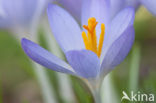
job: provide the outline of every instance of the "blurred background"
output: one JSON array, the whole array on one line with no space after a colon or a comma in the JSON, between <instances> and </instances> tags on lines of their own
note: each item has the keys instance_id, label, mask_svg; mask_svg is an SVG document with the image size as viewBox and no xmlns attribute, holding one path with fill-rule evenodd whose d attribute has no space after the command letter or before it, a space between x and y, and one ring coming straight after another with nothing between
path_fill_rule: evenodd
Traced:
<instances>
[{"instance_id":1,"label":"blurred background","mask_svg":"<svg viewBox=\"0 0 156 103\"><path fill-rule=\"evenodd\" d=\"M143 93L149 93L156 94L156 18L149 13L145 8L141 7L136 13L135 26L136 37L135 38L135 43L131 51L125 60L115 69L111 73L111 80L113 84L114 89L116 90L116 95L120 98L116 98L120 101L122 96L122 91L129 92L132 88L132 90L137 89L135 90L140 91ZM5 30L0 30L0 103L44 103L42 93L33 69L32 68L29 58L25 55L19 43L13 35L9 32ZM72 94L74 98L74 103L94 103L93 98L89 90L85 84L80 79L75 77L69 76L71 83ZM59 90L59 82L58 78L53 71L46 69L47 74L50 78L50 83L53 87L54 98L60 103L70 103L66 101L60 95L64 92ZM42 36L42 31L40 31L40 39L42 42L42 46L46 47L46 42ZM69 95L68 91L66 94Z\"/></svg>"}]
</instances>

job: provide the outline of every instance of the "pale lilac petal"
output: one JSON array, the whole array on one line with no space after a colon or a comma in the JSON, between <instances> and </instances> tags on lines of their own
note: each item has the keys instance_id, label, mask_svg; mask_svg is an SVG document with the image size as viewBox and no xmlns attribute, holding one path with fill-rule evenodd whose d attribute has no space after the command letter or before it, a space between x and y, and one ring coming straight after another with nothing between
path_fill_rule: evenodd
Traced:
<instances>
[{"instance_id":1,"label":"pale lilac petal","mask_svg":"<svg viewBox=\"0 0 156 103\"><path fill-rule=\"evenodd\" d=\"M82 4L82 1L84 0L58 0L58 3L62 5L60 6L63 6L66 10L72 14L72 16L74 16L80 23L81 19L81 12L82 6L81 8Z\"/></svg>"},{"instance_id":2,"label":"pale lilac petal","mask_svg":"<svg viewBox=\"0 0 156 103\"><path fill-rule=\"evenodd\" d=\"M153 14L156 16L156 0L141 0L142 4Z\"/></svg>"},{"instance_id":3,"label":"pale lilac petal","mask_svg":"<svg viewBox=\"0 0 156 103\"><path fill-rule=\"evenodd\" d=\"M128 27L133 25L135 16L135 12L133 8L129 7L130 8L127 8L121 11L112 21L110 25L110 28L108 33L107 36L106 40L108 39L112 41L113 41L119 37Z\"/></svg>"},{"instance_id":4,"label":"pale lilac petal","mask_svg":"<svg viewBox=\"0 0 156 103\"><path fill-rule=\"evenodd\" d=\"M52 32L55 37L55 38L60 46L64 52L66 52L72 50L80 50L84 48L84 45L83 40L81 34L81 30L79 26L72 16L66 11L62 8L56 5L51 5L53 4L49 5L47 12L48 14L49 21L51 26Z\"/></svg>"},{"instance_id":5,"label":"pale lilac petal","mask_svg":"<svg viewBox=\"0 0 156 103\"><path fill-rule=\"evenodd\" d=\"M94 78L98 76L100 68L100 63L99 59L96 54L91 51L85 50L81 50L83 51L70 51L66 53L66 57L69 63L73 68L77 74L78 75L85 78Z\"/></svg>"},{"instance_id":6,"label":"pale lilac petal","mask_svg":"<svg viewBox=\"0 0 156 103\"><path fill-rule=\"evenodd\" d=\"M60 72L71 74L74 74L74 70L65 62L52 54L43 48L36 44L26 39L22 39L22 47L26 54L34 61L40 64L45 67L55 71Z\"/></svg>"},{"instance_id":7,"label":"pale lilac petal","mask_svg":"<svg viewBox=\"0 0 156 103\"><path fill-rule=\"evenodd\" d=\"M101 73L104 73L101 75L106 75L109 71L122 62L128 54L133 44L135 35L133 26L129 27L119 36L121 37L117 37L119 38L115 40L106 53L106 54L102 63L101 68Z\"/></svg>"},{"instance_id":8,"label":"pale lilac petal","mask_svg":"<svg viewBox=\"0 0 156 103\"><path fill-rule=\"evenodd\" d=\"M127 28L133 25L135 16L134 17L135 13L135 12L133 8L127 7L129 8L126 8L123 10L118 14L117 15L112 21L109 27L109 29L105 36L104 41L104 43L101 56L101 60L103 60L104 57L108 48L111 46L114 41L120 37Z\"/></svg>"}]
</instances>

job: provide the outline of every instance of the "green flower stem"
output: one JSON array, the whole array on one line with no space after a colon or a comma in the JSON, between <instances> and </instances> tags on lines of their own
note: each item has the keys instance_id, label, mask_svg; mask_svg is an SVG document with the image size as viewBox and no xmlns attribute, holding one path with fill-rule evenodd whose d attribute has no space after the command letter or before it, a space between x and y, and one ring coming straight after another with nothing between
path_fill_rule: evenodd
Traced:
<instances>
[{"instance_id":1,"label":"green flower stem","mask_svg":"<svg viewBox=\"0 0 156 103\"><path fill-rule=\"evenodd\" d=\"M129 90L132 91L137 91L138 87L138 82L139 72L140 62L141 56L140 58L141 54L140 45L139 44L135 44L132 50L133 50L132 53L130 66L130 70L129 74L130 72L129 77L130 75L129 80Z\"/></svg>"},{"instance_id":2,"label":"green flower stem","mask_svg":"<svg viewBox=\"0 0 156 103\"><path fill-rule=\"evenodd\" d=\"M100 96L101 92L100 94L100 88L96 87L94 87L90 85L91 86L89 86L93 96L95 103L102 103L101 94Z\"/></svg>"},{"instance_id":3,"label":"green flower stem","mask_svg":"<svg viewBox=\"0 0 156 103\"><path fill-rule=\"evenodd\" d=\"M94 98L95 103L102 103L101 94L100 90L101 92L101 82L96 80L85 80L86 85L87 84L91 91Z\"/></svg>"},{"instance_id":4,"label":"green flower stem","mask_svg":"<svg viewBox=\"0 0 156 103\"><path fill-rule=\"evenodd\" d=\"M85 79L85 81L90 89L93 95L95 102L96 103L120 103L120 100L119 102L118 97L116 93L116 89L113 84L112 79L111 81L112 74L108 74L104 79L105 80L101 79L100 81L93 80L87 81Z\"/></svg>"},{"instance_id":5,"label":"green flower stem","mask_svg":"<svg viewBox=\"0 0 156 103\"><path fill-rule=\"evenodd\" d=\"M99 89L94 90L92 92L94 97L95 103L102 103L101 99L101 95L99 94L101 94Z\"/></svg>"},{"instance_id":6,"label":"green flower stem","mask_svg":"<svg viewBox=\"0 0 156 103\"><path fill-rule=\"evenodd\" d=\"M107 75L106 76L103 81L102 85L101 90L102 103L120 103L121 102L119 96L117 94L115 86L112 80L112 78L113 74L111 73L110 73Z\"/></svg>"}]
</instances>

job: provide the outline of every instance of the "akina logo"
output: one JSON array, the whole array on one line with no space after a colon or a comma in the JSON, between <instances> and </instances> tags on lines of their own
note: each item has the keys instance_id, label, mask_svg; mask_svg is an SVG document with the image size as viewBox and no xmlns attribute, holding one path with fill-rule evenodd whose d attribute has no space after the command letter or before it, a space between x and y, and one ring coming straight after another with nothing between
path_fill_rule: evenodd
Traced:
<instances>
[{"instance_id":1,"label":"akina logo","mask_svg":"<svg viewBox=\"0 0 156 103\"><path fill-rule=\"evenodd\" d=\"M147 94L139 92L135 93L136 92L131 91L130 95L129 95L124 91L122 92L123 96L121 99L121 102L124 100L132 101L137 102L137 101L142 102L148 102L148 103L156 101L155 100L155 95L153 94Z\"/></svg>"}]
</instances>

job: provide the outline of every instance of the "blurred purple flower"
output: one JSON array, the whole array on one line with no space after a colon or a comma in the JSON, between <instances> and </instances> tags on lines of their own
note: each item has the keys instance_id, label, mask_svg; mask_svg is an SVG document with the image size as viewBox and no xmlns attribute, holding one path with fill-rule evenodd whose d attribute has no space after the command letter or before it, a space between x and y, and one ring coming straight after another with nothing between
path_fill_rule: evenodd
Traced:
<instances>
[{"instance_id":1,"label":"blurred purple flower","mask_svg":"<svg viewBox=\"0 0 156 103\"><path fill-rule=\"evenodd\" d=\"M70 14L71 12L72 17L73 15L79 22L81 19L81 15L82 1L84 0L54 0L56 1L60 4L61 4L62 7L66 9Z\"/></svg>"},{"instance_id":2,"label":"blurred purple flower","mask_svg":"<svg viewBox=\"0 0 156 103\"><path fill-rule=\"evenodd\" d=\"M110 20L110 5L109 0L83 0L82 15L82 20L81 24L83 24L84 29L82 29L73 17L66 11L60 7L56 5L49 5L47 12L52 31L54 36L64 53L68 62L68 63L60 59L54 55L38 45L26 39L22 39L22 47L25 52L31 59L40 64L46 67L55 71L70 74L89 79L94 79L99 77L104 76L112 70L116 66L122 62L127 55L131 48L134 40L134 30L133 26L134 18L134 8L126 8L119 13L117 15L113 20ZM95 22L98 21L98 25L97 22ZM87 24L88 21L88 26Z\"/></svg>"},{"instance_id":3,"label":"blurred purple flower","mask_svg":"<svg viewBox=\"0 0 156 103\"><path fill-rule=\"evenodd\" d=\"M12 29L24 27L25 28L29 28L32 24L33 22L38 20L43 12L47 4L48 4L49 0L0 0L0 28L7 29Z\"/></svg>"},{"instance_id":4,"label":"blurred purple flower","mask_svg":"<svg viewBox=\"0 0 156 103\"><path fill-rule=\"evenodd\" d=\"M152 14L156 16L156 0L111 0L111 13L112 11L111 15L112 13L111 17L114 17L118 12L126 7L131 6L135 8L137 10L141 4L142 5L145 6Z\"/></svg>"},{"instance_id":5,"label":"blurred purple flower","mask_svg":"<svg viewBox=\"0 0 156 103\"><path fill-rule=\"evenodd\" d=\"M141 0L141 2L152 14L156 16L156 0Z\"/></svg>"}]
</instances>

